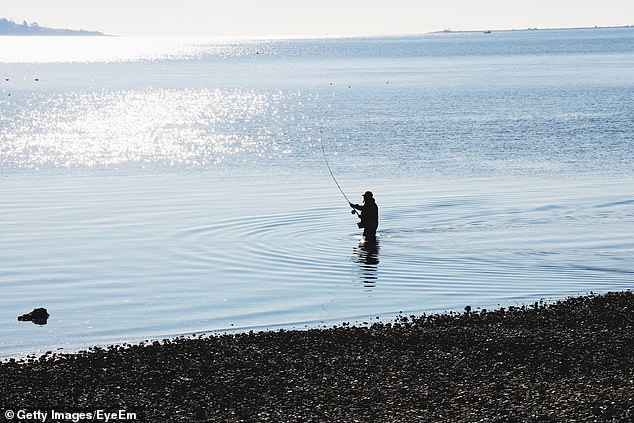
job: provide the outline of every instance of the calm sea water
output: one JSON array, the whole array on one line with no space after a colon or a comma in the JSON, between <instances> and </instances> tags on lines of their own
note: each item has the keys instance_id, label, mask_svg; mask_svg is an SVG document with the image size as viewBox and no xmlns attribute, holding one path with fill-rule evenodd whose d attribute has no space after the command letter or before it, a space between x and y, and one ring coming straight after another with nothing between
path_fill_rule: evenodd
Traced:
<instances>
[{"instance_id":1,"label":"calm sea water","mask_svg":"<svg viewBox=\"0 0 634 423\"><path fill-rule=\"evenodd\" d=\"M615 29L438 34L417 37L310 40L251 40L0 37L0 357L204 332L307 327L392 319L394 315L514 305L584 293L634 288L634 28ZM359 246L360 234L323 161L322 144L338 181L352 200L360 203L363 191L373 190L380 208L379 249L370 251ZM46 307L52 316L46 326L17 321L16 317L37 307Z\"/></svg>"}]
</instances>

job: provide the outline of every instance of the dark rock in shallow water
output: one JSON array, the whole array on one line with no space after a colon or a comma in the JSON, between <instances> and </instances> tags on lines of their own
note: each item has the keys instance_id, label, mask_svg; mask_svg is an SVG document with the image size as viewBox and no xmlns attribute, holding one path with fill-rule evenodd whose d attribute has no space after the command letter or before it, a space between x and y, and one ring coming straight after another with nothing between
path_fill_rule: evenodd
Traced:
<instances>
[{"instance_id":1,"label":"dark rock in shallow water","mask_svg":"<svg viewBox=\"0 0 634 423\"><path fill-rule=\"evenodd\" d=\"M37 308L29 313L19 316L18 319L20 321L30 321L36 324L41 325L46 324L48 319L50 315L45 308Z\"/></svg>"}]
</instances>

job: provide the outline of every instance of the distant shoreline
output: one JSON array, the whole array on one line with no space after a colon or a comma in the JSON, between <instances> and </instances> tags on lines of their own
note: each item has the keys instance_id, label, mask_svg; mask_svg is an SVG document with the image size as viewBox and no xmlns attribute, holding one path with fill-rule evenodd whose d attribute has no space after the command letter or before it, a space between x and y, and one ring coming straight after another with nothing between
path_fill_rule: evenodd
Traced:
<instances>
[{"instance_id":1,"label":"distant shoreline","mask_svg":"<svg viewBox=\"0 0 634 423\"><path fill-rule=\"evenodd\" d=\"M517 32L550 31L584 30L597 29L621 29L634 28L634 25L624 25L620 26L599 26L577 27L542 28L534 27L535 28L513 29L492 29L470 30L455 30L447 29L426 33L429 34L435 34L450 33L454 34L467 33L482 33L505 32Z\"/></svg>"},{"instance_id":2,"label":"distant shoreline","mask_svg":"<svg viewBox=\"0 0 634 423\"><path fill-rule=\"evenodd\" d=\"M269 39L311 39L334 38L386 38L399 37L416 36L438 34L460 34L518 32L547 31L564 31L579 30L602 29L623 29L634 28L634 25L607 26L565 27L544 28L534 27L519 29L490 29L458 30L446 29L422 33L400 34L376 34L354 35L328 36L294 36L290 37L282 36L277 36L273 37L267 36L246 37L238 36L220 36L219 38ZM29 23L25 21L20 24L5 18L0 18L0 36L94 36L115 37L122 36L115 34L106 34L99 31L79 29L79 30L70 29L52 28L41 26L37 22ZM216 39L219 36L209 36Z\"/></svg>"},{"instance_id":3,"label":"distant shoreline","mask_svg":"<svg viewBox=\"0 0 634 423\"><path fill-rule=\"evenodd\" d=\"M0 18L0 36L105 36L107 35L99 31L83 30L61 29L44 27L35 22L31 23L24 21L20 24L5 18Z\"/></svg>"}]
</instances>

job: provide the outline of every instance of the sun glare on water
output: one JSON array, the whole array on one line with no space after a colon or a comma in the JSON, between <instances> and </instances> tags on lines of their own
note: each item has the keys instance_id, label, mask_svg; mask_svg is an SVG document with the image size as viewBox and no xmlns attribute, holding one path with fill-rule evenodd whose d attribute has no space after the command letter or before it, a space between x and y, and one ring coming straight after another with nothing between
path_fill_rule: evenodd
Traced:
<instances>
[{"instance_id":1,"label":"sun glare on water","mask_svg":"<svg viewBox=\"0 0 634 423\"><path fill-rule=\"evenodd\" d=\"M240 156L282 154L288 149L280 144L283 123L294 118L285 111L283 99L290 94L249 90L191 89L148 89L108 92L91 92L55 94L38 93L11 105L7 99L0 106L6 111L0 117L0 124L4 129L0 137L0 165L18 168L108 166L130 163L158 163L164 165L205 166L222 162L231 156Z\"/></svg>"},{"instance_id":2,"label":"sun glare on water","mask_svg":"<svg viewBox=\"0 0 634 423\"><path fill-rule=\"evenodd\" d=\"M248 43L238 42L234 39L227 39L203 37L44 37L7 36L0 39L0 45L2 53L1 63L105 63L129 61L147 61L169 59L188 59L211 55L218 57L234 57L249 53Z\"/></svg>"}]
</instances>

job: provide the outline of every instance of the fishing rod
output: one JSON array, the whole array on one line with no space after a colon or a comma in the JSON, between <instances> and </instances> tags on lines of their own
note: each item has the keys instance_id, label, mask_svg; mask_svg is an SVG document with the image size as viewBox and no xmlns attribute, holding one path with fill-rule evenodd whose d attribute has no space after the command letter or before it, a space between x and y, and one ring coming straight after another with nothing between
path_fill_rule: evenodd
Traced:
<instances>
[{"instance_id":1,"label":"fishing rod","mask_svg":"<svg viewBox=\"0 0 634 423\"><path fill-rule=\"evenodd\" d=\"M321 132L321 127L320 130L320 143L323 156L325 162L329 172L338 189L343 196L345 198L349 205L352 204L347 196L336 179L329 164L325 150L323 139ZM356 209L353 208L351 213L356 215L360 217Z\"/></svg>"},{"instance_id":2,"label":"fishing rod","mask_svg":"<svg viewBox=\"0 0 634 423\"><path fill-rule=\"evenodd\" d=\"M323 139L322 129L322 125L318 125L319 129L319 137L322 154L327 167L331 177L335 183L339 191L348 203L348 206L352 204L351 202L341 187L336 178L330 166L325 150ZM331 100L328 106L328 110L330 110L333 100L335 96L335 92L333 91ZM355 208L352 208L351 214L356 214L360 219L361 217L360 215ZM321 111L321 101L319 101L319 107ZM323 117L322 122L323 124Z\"/></svg>"}]
</instances>

